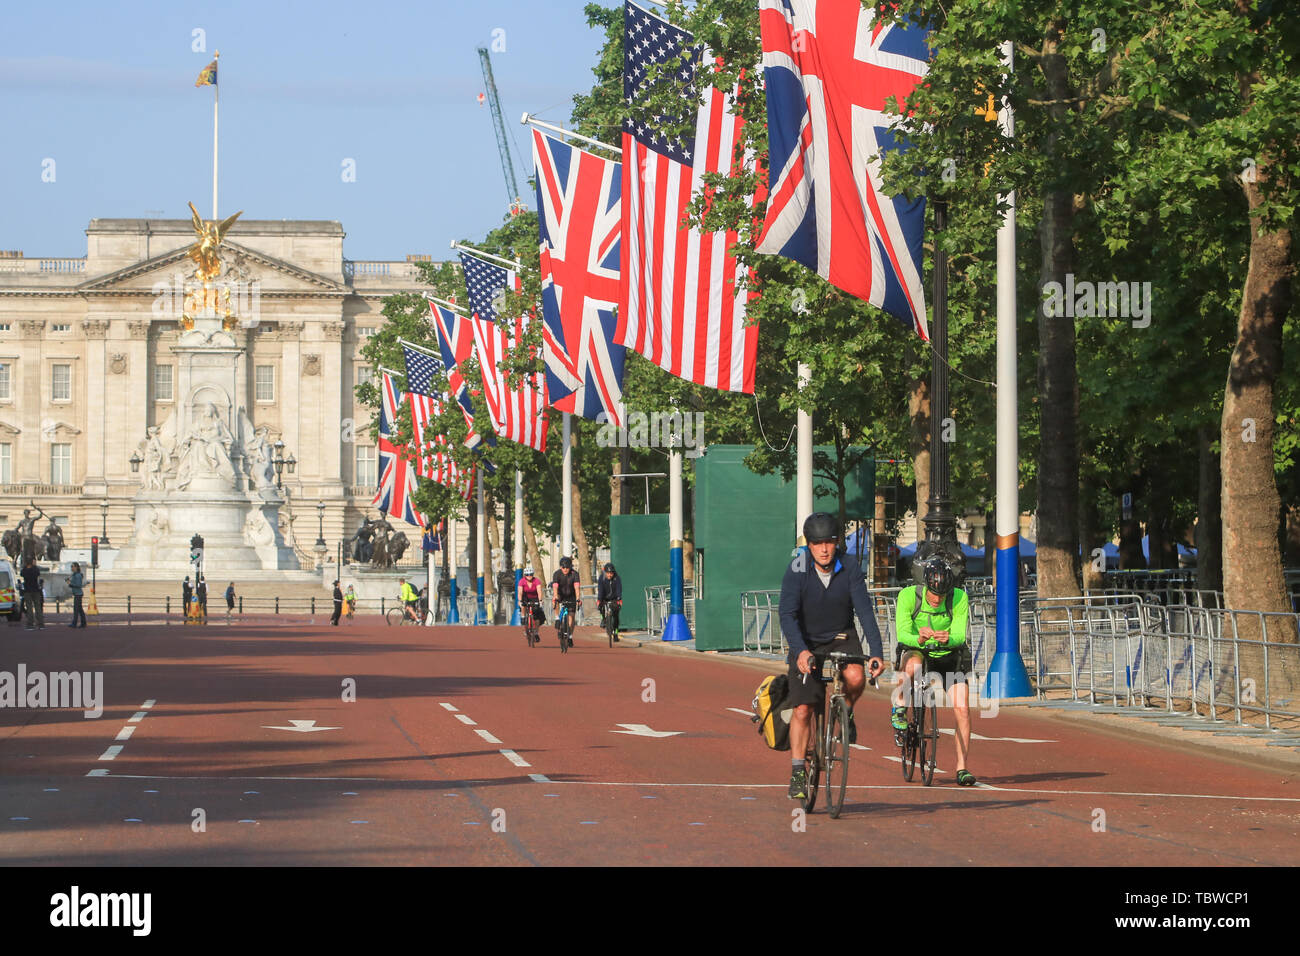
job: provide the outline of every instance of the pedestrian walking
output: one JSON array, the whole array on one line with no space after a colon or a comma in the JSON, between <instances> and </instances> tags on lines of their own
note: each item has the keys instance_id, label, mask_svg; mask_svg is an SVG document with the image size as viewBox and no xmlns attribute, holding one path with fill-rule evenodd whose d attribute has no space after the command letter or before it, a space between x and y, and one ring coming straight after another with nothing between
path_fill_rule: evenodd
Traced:
<instances>
[{"instance_id":1,"label":"pedestrian walking","mask_svg":"<svg viewBox=\"0 0 1300 956\"><path fill-rule=\"evenodd\" d=\"M334 626L338 626L340 616L343 610L344 596L340 588L338 579L333 581L333 612L330 623Z\"/></svg>"},{"instance_id":2,"label":"pedestrian walking","mask_svg":"<svg viewBox=\"0 0 1300 956\"><path fill-rule=\"evenodd\" d=\"M225 598L227 605L227 613L228 619L233 612L235 605L236 594L234 584L231 580L225 592Z\"/></svg>"},{"instance_id":3,"label":"pedestrian walking","mask_svg":"<svg viewBox=\"0 0 1300 956\"><path fill-rule=\"evenodd\" d=\"M24 614L27 622L26 629L40 628L44 630L44 618L43 609L44 601L42 589L44 583L40 577L40 568L36 565L35 558L29 558L27 564L22 570Z\"/></svg>"},{"instance_id":4,"label":"pedestrian walking","mask_svg":"<svg viewBox=\"0 0 1300 956\"><path fill-rule=\"evenodd\" d=\"M345 610L345 615L351 624L354 618L356 603L356 598L354 586L350 584L344 596Z\"/></svg>"},{"instance_id":5,"label":"pedestrian walking","mask_svg":"<svg viewBox=\"0 0 1300 956\"><path fill-rule=\"evenodd\" d=\"M191 603L193 595L193 589L190 582L190 578L187 575L184 579L182 587L182 614L184 623L188 623L191 618Z\"/></svg>"},{"instance_id":6,"label":"pedestrian walking","mask_svg":"<svg viewBox=\"0 0 1300 956\"><path fill-rule=\"evenodd\" d=\"M84 629L87 625L87 621L83 606L84 576L78 563L74 562L72 566L72 573L69 579L69 588L73 596L73 618L70 627L75 628L80 627Z\"/></svg>"},{"instance_id":7,"label":"pedestrian walking","mask_svg":"<svg viewBox=\"0 0 1300 956\"><path fill-rule=\"evenodd\" d=\"M200 572L197 576L196 596L199 607L199 614L203 622L206 623L207 617L207 601L208 593L206 580Z\"/></svg>"}]
</instances>

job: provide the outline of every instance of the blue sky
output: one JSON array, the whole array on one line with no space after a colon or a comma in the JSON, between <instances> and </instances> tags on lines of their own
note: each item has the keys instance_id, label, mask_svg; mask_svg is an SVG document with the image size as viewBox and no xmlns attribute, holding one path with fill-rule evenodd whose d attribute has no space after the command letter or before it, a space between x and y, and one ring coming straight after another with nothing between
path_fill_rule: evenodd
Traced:
<instances>
[{"instance_id":1,"label":"blue sky","mask_svg":"<svg viewBox=\"0 0 1300 956\"><path fill-rule=\"evenodd\" d=\"M505 45L491 56L521 190L528 205L529 141L519 115L527 110L557 124L567 121L573 94L590 90L602 35L586 26L582 0L395 3L381 0L354 2L98 3L9 4L0 48L0 249L21 249L29 256L82 256L86 250L85 228L92 218L187 217L191 199L204 217L211 215L212 87L194 88L195 78L220 49L220 213L259 219L333 219L343 223L348 259L399 259L412 252L446 258L451 238L478 238L500 222L508 199L488 107L475 99L484 88L476 46ZM346 159L355 160L356 182L341 179ZM41 181L46 159L54 160L54 182ZM195 28L204 30L205 51L193 51Z\"/></svg>"}]
</instances>

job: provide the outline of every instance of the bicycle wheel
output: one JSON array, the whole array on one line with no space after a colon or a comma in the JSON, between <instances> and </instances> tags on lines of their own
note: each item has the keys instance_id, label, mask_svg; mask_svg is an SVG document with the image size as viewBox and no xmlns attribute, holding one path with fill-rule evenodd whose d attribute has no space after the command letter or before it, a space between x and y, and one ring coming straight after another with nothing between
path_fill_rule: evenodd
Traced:
<instances>
[{"instance_id":1,"label":"bicycle wheel","mask_svg":"<svg viewBox=\"0 0 1300 956\"><path fill-rule=\"evenodd\" d=\"M930 786L936 768L939 731L936 705L933 700L927 705L922 704L923 730L921 734L921 756L920 760L924 785Z\"/></svg>"},{"instance_id":2,"label":"bicycle wheel","mask_svg":"<svg viewBox=\"0 0 1300 956\"><path fill-rule=\"evenodd\" d=\"M833 701L825 744L826 760L827 796L829 813L832 818L839 818L845 797L849 759L849 717L847 703L844 698L836 697Z\"/></svg>"},{"instance_id":3,"label":"bicycle wheel","mask_svg":"<svg viewBox=\"0 0 1300 956\"><path fill-rule=\"evenodd\" d=\"M386 625L393 626L399 626L402 622L404 615L404 609L400 607L396 607L388 610L385 615Z\"/></svg>"},{"instance_id":4,"label":"bicycle wheel","mask_svg":"<svg viewBox=\"0 0 1300 956\"><path fill-rule=\"evenodd\" d=\"M605 618L605 629L607 633L608 643L609 648L612 648L614 642L613 638L614 632L613 621L613 617L612 613L607 612Z\"/></svg>"},{"instance_id":5,"label":"bicycle wheel","mask_svg":"<svg viewBox=\"0 0 1300 956\"><path fill-rule=\"evenodd\" d=\"M566 617L563 624L557 629L560 636L560 645L562 653L567 653L568 647L568 618Z\"/></svg>"},{"instance_id":6,"label":"bicycle wheel","mask_svg":"<svg viewBox=\"0 0 1300 956\"><path fill-rule=\"evenodd\" d=\"M807 780L806 795L802 802L803 809L808 813L812 813L815 807L822 766L822 740L824 732L824 724L820 713L812 726L807 755Z\"/></svg>"},{"instance_id":7,"label":"bicycle wheel","mask_svg":"<svg viewBox=\"0 0 1300 956\"><path fill-rule=\"evenodd\" d=\"M904 780L910 782L913 777L916 765L919 733L918 722L918 709L914 701L907 706L907 727L903 732L903 741L901 749L902 770Z\"/></svg>"}]
</instances>

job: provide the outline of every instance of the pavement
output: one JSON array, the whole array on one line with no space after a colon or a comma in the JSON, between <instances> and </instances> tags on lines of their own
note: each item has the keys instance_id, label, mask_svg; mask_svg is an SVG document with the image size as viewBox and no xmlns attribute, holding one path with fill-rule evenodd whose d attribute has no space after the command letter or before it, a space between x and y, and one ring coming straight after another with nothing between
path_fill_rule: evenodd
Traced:
<instances>
[{"instance_id":1,"label":"pavement","mask_svg":"<svg viewBox=\"0 0 1300 956\"><path fill-rule=\"evenodd\" d=\"M820 806L806 816L785 795L790 756L764 748L747 713L757 682L779 664L696 652L633 637L612 649L596 628L580 628L574 650L562 655L548 626L540 647L528 649L517 627L386 627L378 618L359 618L351 625L117 626L0 630L0 693L5 673L101 672L103 715L88 719L79 707L0 707L0 863L11 866L169 865L752 866L759 845L765 865L851 865L907 858L933 865L1206 866L1295 865L1300 831L1300 755L1259 741L1231 739L1233 750L1196 744L1197 734L1122 715L1081 715L1068 708L1019 706L976 712L971 767L981 781L974 789L955 786L952 735L943 735L934 785L904 782L888 722L887 691L868 691L856 709L860 743L852 752L846 806L836 821ZM951 711L940 711L941 726L952 728Z\"/></svg>"}]
</instances>

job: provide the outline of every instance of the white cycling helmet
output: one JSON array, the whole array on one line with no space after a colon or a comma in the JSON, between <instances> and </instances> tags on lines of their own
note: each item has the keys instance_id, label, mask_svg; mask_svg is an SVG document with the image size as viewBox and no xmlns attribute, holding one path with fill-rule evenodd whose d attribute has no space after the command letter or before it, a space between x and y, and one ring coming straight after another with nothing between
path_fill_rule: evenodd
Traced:
<instances>
[{"instance_id":1,"label":"white cycling helmet","mask_svg":"<svg viewBox=\"0 0 1300 956\"><path fill-rule=\"evenodd\" d=\"M534 568L530 565L523 570L523 574L527 577L533 577L535 573Z\"/></svg>"}]
</instances>

